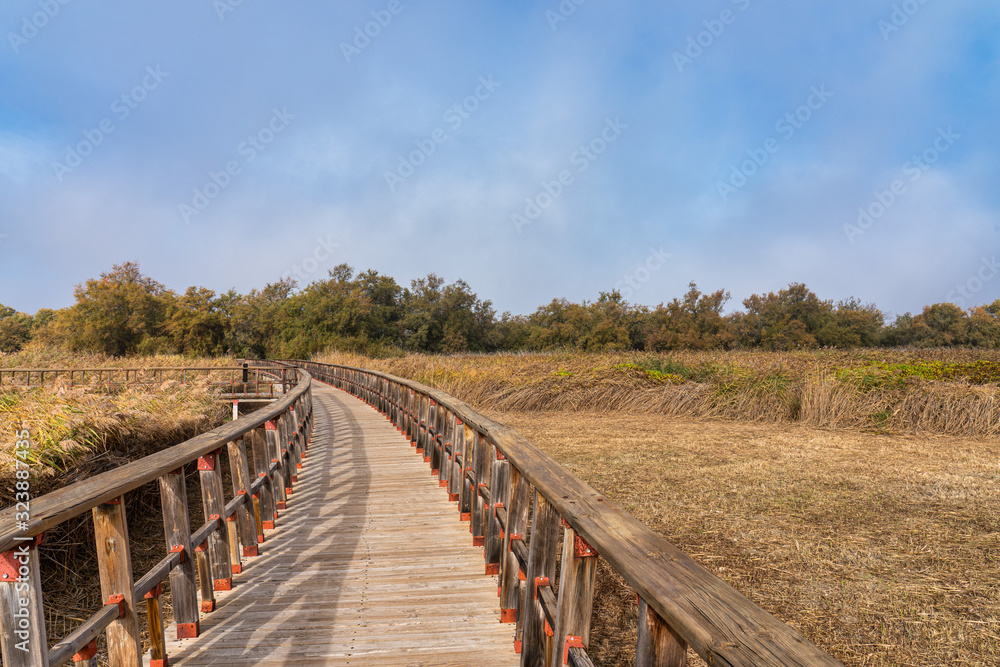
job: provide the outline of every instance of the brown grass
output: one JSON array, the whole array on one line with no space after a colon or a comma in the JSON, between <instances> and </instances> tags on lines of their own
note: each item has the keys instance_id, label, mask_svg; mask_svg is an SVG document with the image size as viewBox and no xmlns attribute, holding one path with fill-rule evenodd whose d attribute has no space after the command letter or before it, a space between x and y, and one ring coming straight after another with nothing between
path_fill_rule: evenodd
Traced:
<instances>
[{"instance_id":1,"label":"brown grass","mask_svg":"<svg viewBox=\"0 0 1000 667\"><path fill-rule=\"evenodd\" d=\"M12 452L15 432L25 428L31 435L31 496L35 498L74 482L109 470L183 441L224 422L231 409L211 395L204 380L160 391L157 387L137 387L110 393L97 386L68 389L57 382L44 388L20 389L6 384L0 388L0 507L12 504L14 489ZM101 607L92 521L88 512L47 532L41 553L46 625L50 639L61 638ZM163 536L157 485L153 483L128 494L126 502L134 571L140 576L163 558ZM96 358L60 358L51 367L110 367ZM178 359L143 359L141 364L118 359L114 366L177 364ZM191 496L193 522L200 516L200 498ZM187 360L183 365L221 365L217 360ZM197 493L197 484L189 482L189 489ZM169 618L169 593L164 600Z\"/></svg>"},{"instance_id":2,"label":"brown grass","mask_svg":"<svg viewBox=\"0 0 1000 667\"><path fill-rule=\"evenodd\" d=\"M933 432L969 436L1000 436L1000 352L973 350L821 350L783 353L751 351L731 352L686 352L657 355L641 353L572 353L433 356L425 354L379 360L331 351L315 360L373 368L417 380L481 407L505 411L573 411L622 412L759 423L799 423L827 427L907 433ZM941 365L966 365L988 363L992 381L976 384L965 378L935 379ZM668 363L691 372L688 378L647 369ZM898 368L926 375L907 375ZM878 364L891 364L889 371Z\"/></svg>"},{"instance_id":3,"label":"brown grass","mask_svg":"<svg viewBox=\"0 0 1000 667\"><path fill-rule=\"evenodd\" d=\"M556 459L755 601L849 665L1000 665L1000 445L991 440L935 436L896 436L847 433L798 425L713 424L651 415L609 415L604 413L509 412L492 415L515 428ZM607 567L601 572L593 653L600 665L631 665L635 635L635 596Z\"/></svg>"}]
</instances>

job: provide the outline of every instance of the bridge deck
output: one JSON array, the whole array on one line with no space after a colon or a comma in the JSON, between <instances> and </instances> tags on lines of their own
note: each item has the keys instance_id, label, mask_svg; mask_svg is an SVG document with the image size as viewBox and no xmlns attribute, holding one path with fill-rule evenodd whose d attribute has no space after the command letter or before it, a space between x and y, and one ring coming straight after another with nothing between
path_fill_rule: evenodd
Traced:
<instances>
[{"instance_id":1,"label":"bridge deck","mask_svg":"<svg viewBox=\"0 0 1000 667\"><path fill-rule=\"evenodd\" d=\"M170 665L460 665L518 665L513 648L513 626L499 624L496 578L485 576L481 548L473 546L467 524L460 522L456 508L405 439L384 417L355 397L316 382L313 387L316 431L293 494L257 558L245 560L243 573L234 576L234 590L217 594L217 610L202 617L200 638L168 642ZM172 626L166 636L177 636Z\"/></svg>"}]
</instances>

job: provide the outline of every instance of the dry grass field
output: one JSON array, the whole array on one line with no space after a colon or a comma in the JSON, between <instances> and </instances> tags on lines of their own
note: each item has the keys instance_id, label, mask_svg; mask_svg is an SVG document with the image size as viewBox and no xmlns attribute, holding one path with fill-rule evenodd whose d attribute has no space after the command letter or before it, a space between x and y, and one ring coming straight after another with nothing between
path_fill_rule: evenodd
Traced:
<instances>
[{"instance_id":1,"label":"dry grass field","mask_svg":"<svg viewBox=\"0 0 1000 667\"><path fill-rule=\"evenodd\" d=\"M341 363L379 368L447 390L509 425L749 597L849 665L1000 665L1000 444L994 436L1000 425L1000 402L995 378L962 376L963 370L991 371L998 357L963 351L883 352L821 352L801 353L688 353L657 359L632 355L533 355L422 357L380 360L334 357ZM634 594L605 566L600 571L592 654L599 665L632 665L636 614ZM656 368L715 369L693 379L656 378Z\"/></svg>"}]
</instances>

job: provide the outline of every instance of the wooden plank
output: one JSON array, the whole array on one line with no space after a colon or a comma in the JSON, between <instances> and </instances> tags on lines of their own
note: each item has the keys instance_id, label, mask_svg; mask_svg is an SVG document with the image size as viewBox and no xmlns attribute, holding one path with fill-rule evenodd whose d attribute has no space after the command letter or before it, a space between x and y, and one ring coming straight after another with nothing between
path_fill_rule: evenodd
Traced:
<instances>
[{"instance_id":1,"label":"wooden plank","mask_svg":"<svg viewBox=\"0 0 1000 667\"><path fill-rule=\"evenodd\" d=\"M208 548L207 553L214 590L229 590L232 586L232 570L231 566L228 531L217 523L225 524L225 505L221 465L221 449L199 458L198 465L203 508L207 523L214 521L220 529L214 530L208 537Z\"/></svg>"},{"instance_id":2,"label":"wooden plank","mask_svg":"<svg viewBox=\"0 0 1000 667\"><path fill-rule=\"evenodd\" d=\"M244 437L228 443L227 447L230 464L231 477L234 497L242 493L250 493L252 481L250 474L248 457ZM256 557L258 553L256 534L255 519L253 515L253 509L252 505L242 505L237 511L237 527L242 556L247 557Z\"/></svg>"},{"instance_id":3,"label":"wooden plank","mask_svg":"<svg viewBox=\"0 0 1000 667\"><path fill-rule=\"evenodd\" d=\"M519 594L519 575L524 574L511 548L512 540L524 540L527 535L528 517L531 508L530 501L530 485L516 468L510 468L510 482L507 499L505 504L507 511L507 529L504 535L501 576L500 603L501 623L516 623L520 631L521 600Z\"/></svg>"},{"instance_id":4,"label":"wooden plank","mask_svg":"<svg viewBox=\"0 0 1000 667\"><path fill-rule=\"evenodd\" d=\"M551 667L558 667L563 664L563 659L566 654L567 637L576 637L583 647L589 646L593 602L596 580L598 553L569 526L565 525L563 537L563 547L559 582L557 608L557 617L554 629L555 650L550 663Z\"/></svg>"},{"instance_id":5,"label":"wooden plank","mask_svg":"<svg viewBox=\"0 0 1000 667\"><path fill-rule=\"evenodd\" d=\"M687 663L687 645L640 596L639 602L638 625L638 634L635 666L640 667L684 667Z\"/></svg>"},{"instance_id":6,"label":"wooden plank","mask_svg":"<svg viewBox=\"0 0 1000 667\"><path fill-rule=\"evenodd\" d=\"M501 560L504 550L504 532L503 525L498 518L498 511L506 512L504 505L508 501L510 476L509 463L505 460L495 460L492 465L490 491L491 503L489 511L484 553L487 574L500 574ZM490 452L495 457L495 448L491 445Z\"/></svg>"},{"instance_id":7,"label":"wooden plank","mask_svg":"<svg viewBox=\"0 0 1000 667\"><path fill-rule=\"evenodd\" d=\"M0 581L0 652L5 666L12 667L28 667L48 664L48 654L44 612L42 600L43 595L40 576L40 565L37 547L32 542L24 542L21 546L1 555L2 561L3 577Z\"/></svg>"},{"instance_id":8,"label":"wooden plank","mask_svg":"<svg viewBox=\"0 0 1000 667\"><path fill-rule=\"evenodd\" d=\"M550 627L545 618L537 591L538 584L555 582L559 531L559 516L550 503L536 490L534 500L526 582L522 606L523 620L523 640L521 656L521 667L546 667L552 659L553 647Z\"/></svg>"},{"instance_id":9,"label":"wooden plank","mask_svg":"<svg viewBox=\"0 0 1000 667\"><path fill-rule=\"evenodd\" d=\"M191 537L185 478L183 468L179 468L160 477L159 483L167 552L179 550L184 557L182 562L171 570L169 577L174 617L180 631L186 636L198 636L199 615L196 586L194 556Z\"/></svg>"},{"instance_id":10,"label":"wooden plank","mask_svg":"<svg viewBox=\"0 0 1000 667\"><path fill-rule=\"evenodd\" d=\"M133 577L128 531L123 497L115 503L102 505L92 508L102 596L106 603L111 602L113 596L121 596L120 617L113 620L106 628L108 659L111 667L133 667L140 662L141 655Z\"/></svg>"}]
</instances>

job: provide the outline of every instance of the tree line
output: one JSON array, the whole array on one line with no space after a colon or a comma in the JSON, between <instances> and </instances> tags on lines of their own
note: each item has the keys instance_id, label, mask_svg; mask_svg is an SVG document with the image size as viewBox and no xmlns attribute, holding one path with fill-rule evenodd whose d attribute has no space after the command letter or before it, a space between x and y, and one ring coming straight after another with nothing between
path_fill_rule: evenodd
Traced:
<instances>
[{"instance_id":1,"label":"tree line","mask_svg":"<svg viewBox=\"0 0 1000 667\"><path fill-rule=\"evenodd\" d=\"M992 348L1000 346L1000 301L965 310L951 303L932 304L916 315L903 314L889 324L877 306L852 299L835 302L821 299L803 284L793 283L777 292L752 295L743 301L743 311L724 313L731 294L723 290L703 294L693 282L684 295L653 307L628 303L618 291L601 292L595 301L572 302L557 298L528 315L497 314L489 300L480 299L462 279L449 284L433 273L402 288L393 278L371 270L358 273L344 263L301 289L293 279L284 279L243 295L234 290L222 293L194 285L181 294L142 274L137 263L127 262L75 287L75 305L59 310L43 308L31 316L0 304L0 352L15 352L34 341L39 345L119 356L138 354L175 353L193 356L230 355L265 358L305 358L329 348L382 356L403 351L441 353L568 349L591 351L759 348L781 350L829 347L967 346Z\"/></svg>"}]
</instances>

